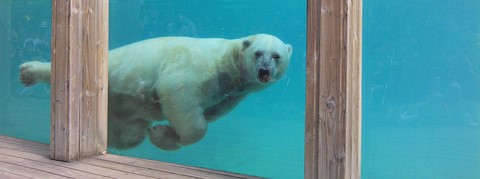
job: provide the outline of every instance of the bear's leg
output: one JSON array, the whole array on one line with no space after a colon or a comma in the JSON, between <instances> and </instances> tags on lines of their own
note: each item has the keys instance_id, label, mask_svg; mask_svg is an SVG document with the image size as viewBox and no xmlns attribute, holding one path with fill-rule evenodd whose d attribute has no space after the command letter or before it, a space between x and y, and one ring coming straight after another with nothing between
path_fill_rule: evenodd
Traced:
<instances>
[{"instance_id":1,"label":"bear's leg","mask_svg":"<svg viewBox=\"0 0 480 179\"><path fill-rule=\"evenodd\" d=\"M118 149L128 149L136 146L142 143L146 136L147 132L147 128L150 126L151 122L140 118L130 119L120 118L112 116L109 116L108 127L108 147L112 147Z\"/></svg>"},{"instance_id":2,"label":"bear's leg","mask_svg":"<svg viewBox=\"0 0 480 179\"><path fill-rule=\"evenodd\" d=\"M50 62L49 62L30 61L32 62L28 62L21 64L20 69L20 77L21 83L25 85L26 86L30 86L40 82L50 84L51 70L51 66Z\"/></svg>"},{"instance_id":3,"label":"bear's leg","mask_svg":"<svg viewBox=\"0 0 480 179\"><path fill-rule=\"evenodd\" d=\"M150 141L156 146L163 150L176 150L183 146L192 144L197 142L203 138L206 132L206 125L200 128L196 126L188 125L188 124L184 126L180 126L176 125L181 129L175 129L170 126L164 125L158 125L148 129Z\"/></svg>"},{"instance_id":4,"label":"bear's leg","mask_svg":"<svg viewBox=\"0 0 480 179\"><path fill-rule=\"evenodd\" d=\"M194 100L187 96L173 95L166 98L160 103L164 106L165 115L169 121L170 126L157 125L153 128L149 129L149 134L151 142L161 149L168 150L175 150L183 146L192 144L198 142L204 137L207 130L207 122L204 116L203 111L200 106L195 104Z\"/></svg>"},{"instance_id":5,"label":"bear's leg","mask_svg":"<svg viewBox=\"0 0 480 179\"><path fill-rule=\"evenodd\" d=\"M169 126L159 125L158 125L148 129L150 138L150 141L156 146L162 149L163 150L176 150L180 148L180 147L182 147L177 144L178 140L178 136L174 130L174 129Z\"/></svg>"},{"instance_id":6,"label":"bear's leg","mask_svg":"<svg viewBox=\"0 0 480 179\"><path fill-rule=\"evenodd\" d=\"M206 109L205 108L204 115L205 117L208 122L211 122L219 118L220 117L225 115L235 108L239 103L245 96L246 95L241 95L237 96L230 96L226 98L222 101L221 102Z\"/></svg>"}]
</instances>

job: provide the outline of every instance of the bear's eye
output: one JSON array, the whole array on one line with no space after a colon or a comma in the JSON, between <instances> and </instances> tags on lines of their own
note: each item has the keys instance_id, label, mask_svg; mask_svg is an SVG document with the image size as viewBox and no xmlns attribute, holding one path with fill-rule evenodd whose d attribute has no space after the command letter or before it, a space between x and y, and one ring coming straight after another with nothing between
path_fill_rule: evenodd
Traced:
<instances>
[{"instance_id":1,"label":"bear's eye","mask_svg":"<svg viewBox=\"0 0 480 179\"><path fill-rule=\"evenodd\" d=\"M261 57L262 55L263 57L263 53L260 51L256 51L255 54L255 58L257 59Z\"/></svg>"},{"instance_id":2,"label":"bear's eye","mask_svg":"<svg viewBox=\"0 0 480 179\"><path fill-rule=\"evenodd\" d=\"M280 55L279 55L275 53L276 54L272 54L272 58L274 59L276 63L278 63L280 58Z\"/></svg>"},{"instance_id":3,"label":"bear's eye","mask_svg":"<svg viewBox=\"0 0 480 179\"><path fill-rule=\"evenodd\" d=\"M244 41L243 41L242 45L243 43L243 50L244 50L250 46L251 44L251 42L250 42L246 40Z\"/></svg>"}]
</instances>

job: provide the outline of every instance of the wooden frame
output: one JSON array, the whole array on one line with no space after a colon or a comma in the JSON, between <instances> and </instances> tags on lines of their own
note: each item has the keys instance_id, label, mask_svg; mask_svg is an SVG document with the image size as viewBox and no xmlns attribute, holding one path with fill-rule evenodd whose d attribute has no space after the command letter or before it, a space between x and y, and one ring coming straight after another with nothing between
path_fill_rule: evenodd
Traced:
<instances>
[{"instance_id":1,"label":"wooden frame","mask_svg":"<svg viewBox=\"0 0 480 179\"><path fill-rule=\"evenodd\" d=\"M307 64L307 95L305 143L305 178L360 178L361 120L361 30L362 0L307 0L308 25ZM107 107L108 72L107 66L108 44L108 0L52 0L52 108L51 157L56 160L71 161L90 157L106 151Z\"/></svg>"},{"instance_id":2,"label":"wooden frame","mask_svg":"<svg viewBox=\"0 0 480 179\"><path fill-rule=\"evenodd\" d=\"M52 67L51 84L52 88L51 95L51 157L56 160L69 161L91 157L105 152L107 145L107 124L108 70L108 0L52 0Z\"/></svg>"},{"instance_id":3,"label":"wooden frame","mask_svg":"<svg viewBox=\"0 0 480 179\"><path fill-rule=\"evenodd\" d=\"M306 117L305 144L305 178L360 178L361 110L361 11L362 0L308 0L307 10L308 16L307 48Z\"/></svg>"}]
</instances>

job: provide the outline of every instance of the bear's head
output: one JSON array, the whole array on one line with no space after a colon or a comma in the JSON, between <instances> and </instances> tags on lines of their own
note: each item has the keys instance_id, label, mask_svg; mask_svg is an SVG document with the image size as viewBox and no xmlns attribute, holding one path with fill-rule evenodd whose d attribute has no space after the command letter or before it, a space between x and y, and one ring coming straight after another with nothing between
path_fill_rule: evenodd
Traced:
<instances>
[{"instance_id":1,"label":"bear's head","mask_svg":"<svg viewBox=\"0 0 480 179\"><path fill-rule=\"evenodd\" d=\"M252 36L246 37L242 42L242 55L244 62L244 68L248 74L249 77L252 82L263 84L270 84L280 79L286 71L289 65L292 52L292 48L291 45L283 43L281 40L274 36L266 34L258 34Z\"/></svg>"}]
</instances>

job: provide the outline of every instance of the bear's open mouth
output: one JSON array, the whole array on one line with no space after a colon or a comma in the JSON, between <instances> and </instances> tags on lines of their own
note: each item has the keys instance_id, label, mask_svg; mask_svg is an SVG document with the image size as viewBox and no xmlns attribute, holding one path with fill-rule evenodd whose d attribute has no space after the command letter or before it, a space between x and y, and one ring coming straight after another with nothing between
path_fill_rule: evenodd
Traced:
<instances>
[{"instance_id":1,"label":"bear's open mouth","mask_svg":"<svg viewBox=\"0 0 480 179\"><path fill-rule=\"evenodd\" d=\"M265 83L269 81L270 81L270 71L265 69L259 69L258 71L258 75L257 77L260 81Z\"/></svg>"}]
</instances>

